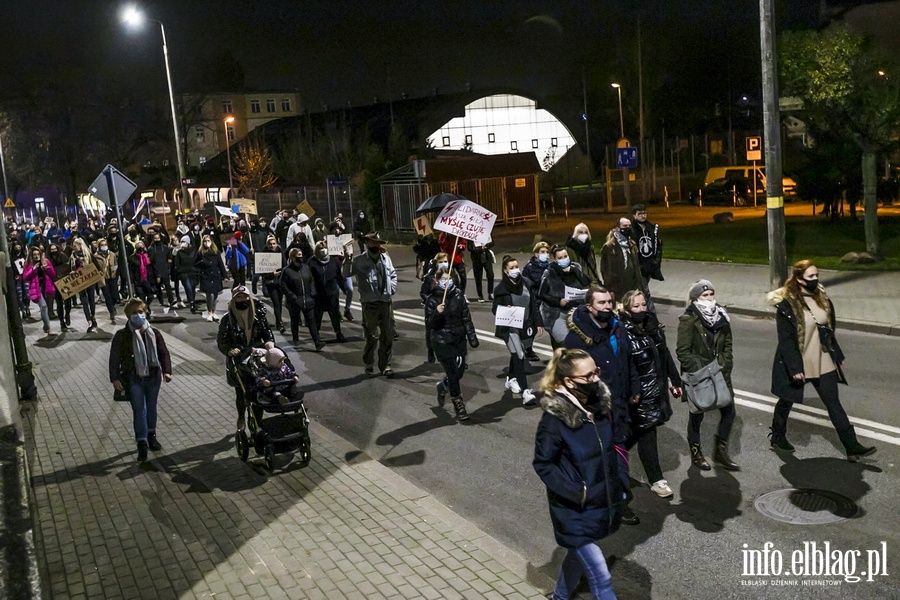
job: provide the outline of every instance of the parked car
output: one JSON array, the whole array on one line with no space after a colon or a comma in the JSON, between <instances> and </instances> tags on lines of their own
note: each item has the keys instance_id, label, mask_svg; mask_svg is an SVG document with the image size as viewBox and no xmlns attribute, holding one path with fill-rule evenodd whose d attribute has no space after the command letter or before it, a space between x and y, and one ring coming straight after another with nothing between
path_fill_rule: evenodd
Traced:
<instances>
[{"instance_id":1,"label":"parked car","mask_svg":"<svg viewBox=\"0 0 900 600\"><path fill-rule=\"evenodd\" d=\"M704 179L704 185L707 186L716 181L722 179L745 179L750 182L751 196L752 199L752 179L753 165L746 165L744 166L732 166L710 167L707 172ZM791 177L783 176L782 181L783 194L786 200L793 198L796 194L796 183ZM756 167L757 179L757 189L758 195L765 197L766 183L766 178L765 176L766 168L763 164Z\"/></svg>"},{"instance_id":2,"label":"parked car","mask_svg":"<svg viewBox=\"0 0 900 600\"><path fill-rule=\"evenodd\" d=\"M690 199L692 204L699 204L702 191L702 202L704 206L718 205L723 206L753 206L753 192L752 183L744 178L736 177L734 178L720 178L708 184L701 190L691 193ZM758 190L758 197L765 205L765 189Z\"/></svg>"}]
</instances>

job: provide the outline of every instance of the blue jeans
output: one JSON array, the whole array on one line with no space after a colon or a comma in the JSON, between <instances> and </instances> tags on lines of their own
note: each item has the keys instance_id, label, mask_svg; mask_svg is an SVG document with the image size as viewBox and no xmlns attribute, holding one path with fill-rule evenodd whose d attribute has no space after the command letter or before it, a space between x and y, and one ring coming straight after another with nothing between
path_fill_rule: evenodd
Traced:
<instances>
[{"instance_id":1,"label":"blue jeans","mask_svg":"<svg viewBox=\"0 0 900 600\"><path fill-rule=\"evenodd\" d=\"M590 543L577 549L569 549L561 565L557 585L552 596L553 600L569 600L583 573L587 578L591 592L596 600L617 600L612 588L611 577L604 556L599 546L595 543Z\"/></svg>"},{"instance_id":2,"label":"blue jeans","mask_svg":"<svg viewBox=\"0 0 900 600\"><path fill-rule=\"evenodd\" d=\"M129 386L128 391L133 411L133 424L136 441L147 441L148 432L155 432L157 419L157 403L161 382L160 378L151 376L146 378L137 377Z\"/></svg>"}]
</instances>

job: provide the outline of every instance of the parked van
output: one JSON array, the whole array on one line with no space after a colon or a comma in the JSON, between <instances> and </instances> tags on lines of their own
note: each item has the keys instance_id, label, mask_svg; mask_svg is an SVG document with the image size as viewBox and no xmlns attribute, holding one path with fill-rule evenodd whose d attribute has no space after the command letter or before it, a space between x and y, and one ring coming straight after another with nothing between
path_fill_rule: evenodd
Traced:
<instances>
[{"instance_id":1,"label":"parked van","mask_svg":"<svg viewBox=\"0 0 900 600\"><path fill-rule=\"evenodd\" d=\"M715 181L722 179L730 180L743 179L749 181L751 189L753 180L751 176L753 169L752 165L744 166L732 166L712 167L708 169L704 179L704 187L708 186ZM796 194L796 183L791 177L783 176L782 183L784 198L793 198ZM758 193L764 197L766 184L765 173L765 166L759 164L756 168L757 174L757 185Z\"/></svg>"}]
</instances>

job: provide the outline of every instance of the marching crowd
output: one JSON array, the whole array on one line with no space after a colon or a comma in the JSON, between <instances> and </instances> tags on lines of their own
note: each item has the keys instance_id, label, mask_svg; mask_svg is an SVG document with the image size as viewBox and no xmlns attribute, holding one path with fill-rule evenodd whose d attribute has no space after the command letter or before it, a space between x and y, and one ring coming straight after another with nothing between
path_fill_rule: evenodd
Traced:
<instances>
[{"instance_id":1,"label":"marching crowd","mask_svg":"<svg viewBox=\"0 0 900 600\"><path fill-rule=\"evenodd\" d=\"M624 524L637 524L640 518L630 509L629 452L635 446L653 492L664 499L674 496L660 465L656 431L672 416L671 396L686 401L690 412L687 435L692 467L711 470L701 445L700 427L707 412L719 411L712 460L726 470L741 470L729 453L729 439L736 414L731 379L734 362L731 316L716 300L714 283L700 278L687 289L687 307L679 319L674 358L651 298L650 281L663 279L660 227L648 221L646 207L637 205L608 232L597 256L588 225L578 224L563 244L537 243L525 264L510 254L495 260L491 243L478 244L444 234L420 237L415 248L425 326L426 362L440 363L445 376L436 383L436 402L442 407L449 398L458 421L469 419L460 382L467 369L467 350L479 346L469 302L491 302L495 315L502 306L520 308L521 322L495 327L509 354L505 387L528 405L539 403L543 409L535 441L534 468L546 486L556 541L567 550L553 598L568 599L584 573L596 598L614 598L609 573L597 542ZM244 430L247 400L234 360L245 347L270 348L275 338L259 293L268 298L276 330L287 333L281 312L287 308L292 343L298 345L303 322L315 352L325 347L320 331L326 313L338 343L346 341L340 323L354 320L349 307L356 293L362 306L364 372L391 378L395 329L392 300L397 291L397 273L381 239L361 210L348 228L340 215L329 224L294 211L280 211L271 219L203 218L197 213L180 218L173 236L159 223L87 221L83 228L70 222L60 229L52 220L12 227L9 252L18 272L17 291L23 317L31 318L30 305L37 305L46 334L57 320L62 331L71 329L71 308L79 303L90 331L97 329L96 302L101 297L113 323L121 303L128 323L113 338L109 378L117 390L129 392L140 461L162 446L156 437L156 401L161 381L171 380L171 365L163 336L147 322L156 300L164 312L183 307L219 323L217 347L227 358L228 381L236 389L237 429ZM776 310L777 347L772 368L772 392L779 397L771 426L771 447L778 452L794 452L787 438L787 421L793 402L802 402L805 383L811 383L821 398L851 461L876 451L860 444L839 399L843 354L834 333L835 313L811 261L797 262L786 284L768 298ZM100 282L66 299L53 282L92 263L103 274ZM554 352L538 384L528 385L528 363L541 361L532 344L546 332ZM254 271L254 253L280 255L281 268L261 274ZM349 243L340 255L330 253L327 237L351 232L359 251ZM132 299L119 262L121 225L134 292ZM231 279L233 295L224 314L218 312L218 297ZM471 263L476 295L467 295L467 264ZM198 290L204 295L205 310L198 309Z\"/></svg>"}]
</instances>

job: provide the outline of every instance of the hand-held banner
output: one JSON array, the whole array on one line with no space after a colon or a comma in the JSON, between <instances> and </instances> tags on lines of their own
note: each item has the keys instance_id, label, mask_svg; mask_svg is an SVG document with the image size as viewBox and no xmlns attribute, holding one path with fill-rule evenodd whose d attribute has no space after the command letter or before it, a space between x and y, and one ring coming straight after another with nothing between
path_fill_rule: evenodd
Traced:
<instances>
[{"instance_id":1,"label":"hand-held banner","mask_svg":"<svg viewBox=\"0 0 900 600\"><path fill-rule=\"evenodd\" d=\"M338 235L340 236L328 235L327 234L326 239L328 247L328 254L334 256L342 256L347 245L353 243L353 238L351 234Z\"/></svg>"},{"instance_id":2,"label":"hand-held banner","mask_svg":"<svg viewBox=\"0 0 900 600\"><path fill-rule=\"evenodd\" d=\"M59 278L54 284L64 300L73 297L81 291L101 282L104 280L103 274L92 262L80 270L71 272L69 275Z\"/></svg>"},{"instance_id":3,"label":"hand-held banner","mask_svg":"<svg viewBox=\"0 0 900 600\"><path fill-rule=\"evenodd\" d=\"M491 232L496 221L497 215L475 203L467 200L455 200L448 203L438 215L434 222L433 229L445 232L481 244L486 244L490 239Z\"/></svg>"},{"instance_id":4,"label":"hand-held banner","mask_svg":"<svg viewBox=\"0 0 900 600\"><path fill-rule=\"evenodd\" d=\"M282 254L278 252L259 252L254 254L255 264L255 273L260 274L270 274L282 268Z\"/></svg>"}]
</instances>

